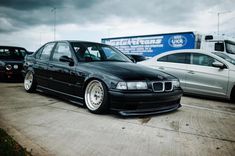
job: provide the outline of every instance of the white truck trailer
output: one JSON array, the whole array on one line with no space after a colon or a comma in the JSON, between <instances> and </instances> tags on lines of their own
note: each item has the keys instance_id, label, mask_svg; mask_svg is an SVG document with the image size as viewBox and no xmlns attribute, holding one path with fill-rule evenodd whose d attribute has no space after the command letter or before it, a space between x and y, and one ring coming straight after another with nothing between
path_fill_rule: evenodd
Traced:
<instances>
[{"instance_id":1,"label":"white truck trailer","mask_svg":"<svg viewBox=\"0 0 235 156\"><path fill-rule=\"evenodd\" d=\"M225 36L209 35L205 35L195 32L178 32L177 33L173 33L157 34L151 35L129 36L123 37L105 38L101 39L101 42L107 44L111 45L117 48L126 54L132 54L143 55L147 57L152 57L161 53L172 50L185 49L203 49L209 52L218 51L226 53L235 59L235 40L231 38Z\"/></svg>"}]
</instances>

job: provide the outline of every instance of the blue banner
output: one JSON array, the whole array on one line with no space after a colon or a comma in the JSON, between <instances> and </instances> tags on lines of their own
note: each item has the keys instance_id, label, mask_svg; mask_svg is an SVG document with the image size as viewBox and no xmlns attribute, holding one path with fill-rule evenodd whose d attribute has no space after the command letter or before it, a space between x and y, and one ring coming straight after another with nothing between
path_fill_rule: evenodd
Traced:
<instances>
[{"instance_id":1,"label":"blue banner","mask_svg":"<svg viewBox=\"0 0 235 156\"><path fill-rule=\"evenodd\" d=\"M194 49L195 47L195 36L193 32L185 32L187 33L182 33L162 34L156 35L136 36L125 37L113 38L105 38L101 40L101 42L106 44L111 45L117 48L121 51L126 54L132 54L143 55L147 57L152 57L161 53L172 50L185 49Z\"/></svg>"}]
</instances>

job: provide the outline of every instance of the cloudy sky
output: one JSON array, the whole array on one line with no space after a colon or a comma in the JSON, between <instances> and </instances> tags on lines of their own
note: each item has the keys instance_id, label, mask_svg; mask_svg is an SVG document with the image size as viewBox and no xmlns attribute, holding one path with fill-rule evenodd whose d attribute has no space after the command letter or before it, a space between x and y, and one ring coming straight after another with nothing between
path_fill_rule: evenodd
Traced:
<instances>
[{"instance_id":1,"label":"cloudy sky","mask_svg":"<svg viewBox=\"0 0 235 156\"><path fill-rule=\"evenodd\" d=\"M56 40L66 39L95 41L100 42L101 38L108 37L114 37L134 35L156 34L163 33L189 31L196 31L202 33L208 33L213 34L217 33L218 12L220 12L220 33L235 37L235 0L145 0L58 0L1 0L0 5L0 45L13 45L22 46L32 51L36 50L43 44L54 39L54 25L56 22Z\"/></svg>"}]
</instances>

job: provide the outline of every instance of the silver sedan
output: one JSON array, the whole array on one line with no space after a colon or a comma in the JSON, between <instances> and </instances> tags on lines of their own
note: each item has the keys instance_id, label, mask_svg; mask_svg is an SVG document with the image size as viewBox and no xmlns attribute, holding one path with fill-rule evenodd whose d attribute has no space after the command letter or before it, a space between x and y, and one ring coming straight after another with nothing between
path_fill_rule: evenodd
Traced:
<instances>
[{"instance_id":1,"label":"silver sedan","mask_svg":"<svg viewBox=\"0 0 235 156\"><path fill-rule=\"evenodd\" d=\"M203 51L196 49L190 49L188 50L180 50L165 52L145 61L138 63L140 64L166 72L175 76L179 78L181 83L181 86L185 93L189 93L207 96L211 96L216 97L230 99L235 101L235 60L227 55L223 53L219 52L209 52Z\"/></svg>"}]
</instances>

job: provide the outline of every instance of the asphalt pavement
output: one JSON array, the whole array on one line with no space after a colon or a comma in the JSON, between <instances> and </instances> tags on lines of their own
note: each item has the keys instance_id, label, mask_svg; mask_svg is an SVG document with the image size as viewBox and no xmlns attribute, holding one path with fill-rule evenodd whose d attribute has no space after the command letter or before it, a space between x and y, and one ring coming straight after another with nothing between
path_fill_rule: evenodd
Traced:
<instances>
[{"instance_id":1,"label":"asphalt pavement","mask_svg":"<svg viewBox=\"0 0 235 156\"><path fill-rule=\"evenodd\" d=\"M34 155L79 156L149 156L154 156L158 155L167 156L185 156L200 156L204 155L211 156L234 156L235 150L235 105L226 101L205 99L186 96L182 97L182 107L178 110L173 112L151 116L126 118L113 114L98 115L92 114L86 109L72 104L63 100L39 93L30 94L25 92L21 83L0 83L0 127L6 130L13 138Z\"/></svg>"}]
</instances>

